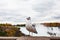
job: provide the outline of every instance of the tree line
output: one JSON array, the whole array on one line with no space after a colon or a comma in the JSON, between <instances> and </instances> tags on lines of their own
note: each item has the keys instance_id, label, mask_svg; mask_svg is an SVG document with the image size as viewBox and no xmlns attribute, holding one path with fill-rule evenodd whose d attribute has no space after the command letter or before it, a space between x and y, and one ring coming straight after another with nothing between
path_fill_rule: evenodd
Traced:
<instances>
[{"instance_id":1,"label":"tree line","mask_svg":"<svg viewBox=\"0 0 60 40\"><path fill-rule=\"evenodd\" d=\"M40 23L47 27L60 27L60 23Z\"/></svg>"}]
</instances>

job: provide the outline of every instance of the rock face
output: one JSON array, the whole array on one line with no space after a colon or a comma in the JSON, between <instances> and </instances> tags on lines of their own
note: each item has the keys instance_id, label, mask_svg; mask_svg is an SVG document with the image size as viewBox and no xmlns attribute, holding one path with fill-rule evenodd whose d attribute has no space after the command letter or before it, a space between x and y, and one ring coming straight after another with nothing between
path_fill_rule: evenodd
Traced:
<instances>
[{"instance_id":1,"label":"rock face","mask_svg":"<svg viewBox=\"0 0 60 40\"><path fill-rule=\"evenodd\" d=\"M0 37L0 40L60 40L60 37L44 37L42 36L38 37L34 36L36 37L28 36L22 36L20 37Z\"/></svg>"},{"instance_id":2,"label":"rock face","mask_svg":"<svg viewBox=\"0 0 60 40\"><path fill-rule=\"evenodd\" d=\"M0 40L17 40L18 37L0 37Z\"/></svg>"},{"instance_id":3,"label":"rock face","mask_svg":"<svg viewBox=\"0 0 60 40\"><path fill-rule=\"evenodd\" d=\"M49 40L49 38L47 37L21 37L16 40Z\"/></svg>"},{"instance_id":4,"label":"rock face","mask_svg":"<svg viewBox=\"0 0 60 40\"><path fill-rule=\"evenodd\" d=\"M60 40L60 37L42 37L44 36L40 37L42 36L38 37L33 37L30 36L26 37L20 37L16 39L19 40Z\"/></svg>"},{"instance_id":5,"label":"rock face","mask_svg":"<svg viewBox=\"0 0 60 40\"><path fill-rule=\"evenodd\" d=\"M1 40L17 40L15 39L0 39Z\"/></svg>"}]
</instances>

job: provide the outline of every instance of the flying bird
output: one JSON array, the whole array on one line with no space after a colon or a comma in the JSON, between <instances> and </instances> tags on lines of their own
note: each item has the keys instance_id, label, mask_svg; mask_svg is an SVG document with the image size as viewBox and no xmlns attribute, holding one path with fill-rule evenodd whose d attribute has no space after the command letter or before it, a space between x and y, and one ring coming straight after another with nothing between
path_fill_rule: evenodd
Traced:
<instances>
[{"instance_id":1,"label":"flying bird","mask_svg":"<svg viewBox=\"0 0 60 40\"><path fill-rule=\"evenodd\" d=\"M37 33L34 23L33 25L31 22L31 17L27 17L29 18L26 18L26 28L29 32L29 36L30 34L30 32L38 34Z\"/></svg>"}]
</instances>

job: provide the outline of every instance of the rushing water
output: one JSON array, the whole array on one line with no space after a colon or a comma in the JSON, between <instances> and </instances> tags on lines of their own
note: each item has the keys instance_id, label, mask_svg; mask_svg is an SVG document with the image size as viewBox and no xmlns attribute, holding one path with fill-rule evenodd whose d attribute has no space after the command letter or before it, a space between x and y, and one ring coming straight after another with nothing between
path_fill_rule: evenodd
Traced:
<instances>
[{"instance_id":1,"label":"rushing water","mask_svg":"<svg viewBox=\"0 0 60 40\"><path fill-rule=\"evenodd\" d=\"M51 36L46 32L50 31L48 32L56 33L56 36L60 36L60 33L58 27L53 27L53 32L50 27L48 28L40 24L36 24L36 29L38 33L37 34L33 33L33 36ZM29 33L26 29L26 27L20 27L21 29L19 30L23 32L21 33L25 33L23 34L29 35ZM32 34L31 33L31 35L32 35Z\"/></svg>"}]
</instances>

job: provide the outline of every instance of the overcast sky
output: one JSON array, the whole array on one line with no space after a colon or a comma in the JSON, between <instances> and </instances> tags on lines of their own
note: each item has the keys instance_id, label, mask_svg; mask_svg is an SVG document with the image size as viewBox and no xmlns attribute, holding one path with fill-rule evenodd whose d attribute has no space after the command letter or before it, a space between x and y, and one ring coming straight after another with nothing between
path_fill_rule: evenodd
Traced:
<instances>
[{"instance_id":1,"label":"overcast sky","mask_svg":"<svg viewBox=\"0 0 60 40\"><path fill-rule=\"evenodd\" d=\"M0 22L9 22L16 23L21 22L25 22L25 18L30 16L32 19L32 21L37 21L37 22L41 21L39 22L44 21L59 21L60 19L60 0L0 0Z\"/></svg>"}]
</instances>

